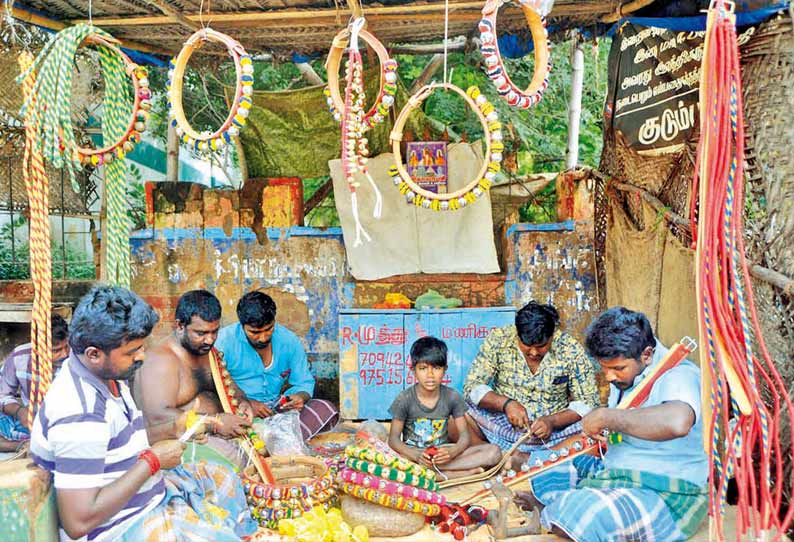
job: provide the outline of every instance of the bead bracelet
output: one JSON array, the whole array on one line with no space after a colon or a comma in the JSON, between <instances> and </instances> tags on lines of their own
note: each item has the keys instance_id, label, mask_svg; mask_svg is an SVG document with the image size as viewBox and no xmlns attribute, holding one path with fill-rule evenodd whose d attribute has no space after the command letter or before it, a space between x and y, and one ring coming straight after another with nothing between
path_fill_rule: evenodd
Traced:
<instances>
[{"instance_id":1,"label":"bead bracelet","mask_svg":"<svg viewBox=\"0 0 794 542\"><path fill-rule=\"evenodd\" d=\"M416 500L425 503L442 505L446 503L446 497L439 493L429 491L387 480L350 469L345 468L340 471L339 476L342 481L347 482L377 490L385 493L389 495L396 495Z\"/></svg>"},{"instance_id":2,"label":"bead bracelet","mask_svg":"<svg viewBox=\"0 0 794 542\"><path fill-rule=\"evenodd\" d=\"M364 448L350 445L346 448L345 452L347 456L363 460L377 464L420 476L432 480L436 479L437 473L422 466L395 455L387 454L368 448Z\"/></svg>"},{"instance_id":3,"label":"bead bracelet","mask_svg":"<svg viewBox=\"0 0 794 542\"><path fill-rule=\"evenodd\" d=\"M348 458L346 462L346 466L354 470L376 476L381 478L424 489L435 491L437 488L436 482L426 478L388 467L352 458Z\"/></svg>"},{"instance_id":4,"label":"bead bracelet","mask_svg":"<svg viewBox=\"0 0 794 542\"><path fill-rule=\"evenodd\" d=\"M440 512L440 506L436 504L429 504L395 495L391 495L368 488L350 483L343 483L340 490L349 495L379 505L390 508L412 513L421 514L425 516L437 516Z\"/></svg>"},{"instance_id":5,"label":"bead bracelet","mask_svg":"<svg viewBox=\"0 0 794 542\"><path fill-rule=\"evenodd\" d=\"M324 501L316 501L310 506L290 508L283 508L251 507L251 516L258 521L263 526L274 529L279 521L283 519L289 519L301 517L305 513L317 506L322 506L326 512L332 507L331 499Z\"/></svg>"}]
</instances>

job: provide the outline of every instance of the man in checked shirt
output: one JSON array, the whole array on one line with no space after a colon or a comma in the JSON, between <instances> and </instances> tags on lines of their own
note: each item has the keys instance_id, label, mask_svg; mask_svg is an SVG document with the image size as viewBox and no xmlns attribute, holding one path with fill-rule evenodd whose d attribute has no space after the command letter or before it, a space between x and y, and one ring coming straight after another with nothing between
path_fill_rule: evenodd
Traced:
<instances>
[{"instance_id":1,"label":"man in checked shirt","mask_svg":"<svg viewBox=\"0 0 794 542\"><path fill-rule=\"evenodd\" d=\"M29 396L31 384L31 344L27 343L17 347L6 359L0 370L0 452L16 451L29 440ZM68 325L61 315L53 314L51 318L51 343L53 378L60 369L62 363L68 356L70 351L68 341Z\"/></svg>"},{"instance_id":2,"label":"man in checked shirt","mask_svg":"<svg viewBox=\"0 0 794 542\"><path fill-rule=\"evenodd\" d=\"M599 393L596 381L596 367L576 339L559 329L559 314L553 306L540 304L532 301L517 312L515 325L494 329L486 339L470 368L464 386L464 396L470 406L467 416L473 445L480 438L507 450L527 431L534 436L519 447L520 454L530 453L561 441L582 431L580 421L592 408L599 406ZM523 459L527 458L516 453L515 458Z\"/></svg>"}]
</instances>

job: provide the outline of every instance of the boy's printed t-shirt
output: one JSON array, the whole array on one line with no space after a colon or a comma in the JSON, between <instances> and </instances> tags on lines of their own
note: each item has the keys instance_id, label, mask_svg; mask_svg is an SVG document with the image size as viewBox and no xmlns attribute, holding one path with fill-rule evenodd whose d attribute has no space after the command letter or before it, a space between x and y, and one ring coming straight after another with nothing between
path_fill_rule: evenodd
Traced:
<instances>
[{"instance_id":1,"label":"boy's printed t-shirt","mask_svg":"<svg viewBox=\"0 0 794 542\"><path fill-rule=\"evenodd\" d=\"M389 410L394 419L404 421L402 438L407 445L419 448L448 444L448 421L450 416L457 418L463 416L467 410L467 406L461 395L455 390L443 385L439 389L439 399L433 408L426 407L419 400L416 394L416 385L402 391L394 400Z\"/></svg>"}]
</instances>

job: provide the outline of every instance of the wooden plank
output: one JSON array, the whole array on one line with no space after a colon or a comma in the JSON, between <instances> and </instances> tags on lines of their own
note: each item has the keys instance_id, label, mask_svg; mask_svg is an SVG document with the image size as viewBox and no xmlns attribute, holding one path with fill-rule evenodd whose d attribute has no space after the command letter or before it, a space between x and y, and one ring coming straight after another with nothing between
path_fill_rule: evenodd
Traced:
<instances>
[{"instance_id":1,"label":"wooden plank","mask_svg":"<svg viewBox=\"0 0 794 542\"><path fill-rule=\"evenodd\" d=\"M333 189L333 179L329 178L322 186L318 188L304 204L304 217L308 215L311 211L327 198Z\"/></svg>"},{"instance_id":2,"label":"wooden plank","mask_svg":"<svg viewBox=\"0 0 794 542\"><path fill-rule=\"evenodd\" d=\"M32 303L0 303L0 322L7 323L28 323L31 321ZM70 316L73 305L72 303L53 303L52 312L59 314L65 318Z\"/></svg>"}]
</instances>

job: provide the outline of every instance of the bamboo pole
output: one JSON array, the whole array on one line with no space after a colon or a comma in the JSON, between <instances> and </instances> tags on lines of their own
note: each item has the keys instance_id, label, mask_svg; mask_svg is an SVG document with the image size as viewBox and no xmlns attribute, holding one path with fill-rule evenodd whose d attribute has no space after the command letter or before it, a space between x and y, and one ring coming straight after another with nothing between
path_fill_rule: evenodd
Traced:
<instances>
[{"instance_id":1,"label":"bamboo pole","mask_svg":"<svg viewBox=\"0 0 794 542\"><path fill-rule=\"evenodd\" d=\"M575 169L578 163L579 151L579 139L582 105L582 94L584 67L584 54L580 39L576 37L572 53L572 83L569 103L568 136L566 164L567 169Z\"/></svg>"},{"instance_id":2,"label":"bamboo pole","mask_svg":"<svg viewBox=\"0 0 794 542\"><path fill-rule=\"evenodd\" d=\"M16 6L11 5L12 16L16 19L50 30L59 31L71 25L63 22L50 19ZM155 47L129 40L124 39L120 39L121 46L127 48L142 52L162 55L171 53L169 51L165 51L160 47ZM86 20L84 22L88 23L90 21Z\"/></svg>"},{"instance_id":3,"label":"bamboo pole","mask_svg":"<svg viewBox=\"0 0 794 542\"><path fill-rule=\"evenodd\" d=\"M176 132L176 128L169 121L167 131L166 154L166 182L178 182L179 178L179 155L180 145L178 136Z\"/></svg>"},{"instance_id":4,"label":"bamboo pole","mask_svg":"<svg viewBox=\"0 0 794 542\"><path fill-rule=\"evenodd\" d=\"M212 17L213 24L234 23L243 21L250 22L272 21L279 20L307 20L326 19L335 21L337 16L337 9L313 10L287 10L227 13L214 13ZM93 23L99 27L156 25L173 24L178 22L173 16L136 16L132 17L93 17ZM400 15L404 17L415 14L426 13L444 13L444 3L433 3L431 4L370 7L365 10L368 18L379 15ZM482 7L482 2L465 1L467 2L450 3L449 8L450 13L461 10L468 10L475 11L478 15ZM187 19L194 22L200 22L200 15L185 15ZM72 20L73 23L88 23L87 19Z\"/></svg>"},{"instance_id":5,"label":"bamboo pole","mask_svg":"<svg viewBox=\"0 0 794 542\"><path fill-rule=\"evenodd\" d=\"M401 45L386 46L392 55L399 54L406 54L419 55L444 53L444 43L437 43L435 44ZM451 52L464 51L467 43L467 36L459 36L449 40L447 46L446 51Z\"/></svg>"},{"instance_id":6,"label":"bamboo pole","mask_svg":"<svg viewBox=\"0 0 794 542\"><path fill-rule=\"evenodd\" d=\"M635 0L624 4L620 4L615 12L612 13L601 18L601 21L605 23L613 23L618 21L625 16L633 12L643 8L653 3L654 0Z\"/></svg>"}]
</instances>

